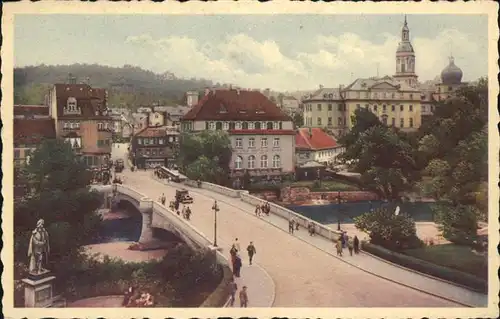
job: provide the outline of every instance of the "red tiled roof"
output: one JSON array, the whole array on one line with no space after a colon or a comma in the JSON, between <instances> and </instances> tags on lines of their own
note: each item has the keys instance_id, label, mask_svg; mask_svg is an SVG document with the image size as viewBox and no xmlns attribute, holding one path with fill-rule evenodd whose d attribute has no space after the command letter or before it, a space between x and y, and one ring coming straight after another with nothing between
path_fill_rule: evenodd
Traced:
<instances>
[{"instance_id":1,"label":"red tiled roof","mask_svg":"<svg viewBox=\"0 0 500 319\"><path fill-rule=\"evenodd\" d=\"M36 144L41 142L45 138L49 139L52 138L56 138L56 136L54 120L49 118L50 119L14 119L14 144Z\"/></svg>"},{"instance_id":2,"label":"red tiled roof","mask_svg":"<svg viewBox=\"0 0 500 319\"><path fill-rule=\"evenodd\" d=\"M306 149L313 150L319 150L335 148L339 146L334 138L326 133L320 128L312 128L309 130L309 128L300 128L297 132L295 140L296 144L296 148ZM310 136L309 132L311 132L312 133Z\"/></svg>"},{"instance_id":3,"label":"red tiled roof","mask_svg":"<svg viewBox=\"0 0 500 319\"><path fill-rule=\"evenodd\" d=\"M265 120L289 121L293 120L265 96L261 93L256 91L239 90L218 90L211 92L203 97L196 106L195 106L185 114L182 120L196 120L200 121L211 120L229 120L233 121L237 120L244 121L261 121Z\"/></svg>"},{"instance_id":4,"label":"red tiled roof","mask_svg":"<svg viewBox=\"0 0 500 319\"><path fill-rule=\"evenodd\" d=\"M44 105L14 105L14 115L27 115L25 114L33 115L41 115L48 116L49 114L49 110L48 106Z\"/></svg>"},{"instance_id":5,"label":"red tiled roof","mask_svg":"<svg viewBox=\"0 0 500 319\"><path fill-rule=\"evenodd\" d=\"M165 128L163 127L146 127L146 128L140 131L136 134L134 135L137 137L163 137L167 135L167 132Z\"/></svg>"},{"instance_id":6,"label":"red tiled roof","mask_svg":"<svg viewBox=\"0 0 500 319\"><path fill-rule=\"evenodd\" d=\"M229 133L235 135L294 135L296 131L292 130L263 130L249 129L243 130L229 130Z\"/></svg>"},{"instance_id":7,"label":"red tiled roof","mask_svg":"<svg viewBox=\"0 0 500 319\"><path fill-rule=\"evenodd\" d=\"M77 101L77 103L82 112L82 116L76 115L78 116L73 115L69 117L95 117L96 110L103 111L106 107L106 90L99 88L93 88L86 84L55 84L54 86L56 91L58 115L59 117L64 116L63 111L69 97L74 97Z\"/></svg>"}]
</instances>

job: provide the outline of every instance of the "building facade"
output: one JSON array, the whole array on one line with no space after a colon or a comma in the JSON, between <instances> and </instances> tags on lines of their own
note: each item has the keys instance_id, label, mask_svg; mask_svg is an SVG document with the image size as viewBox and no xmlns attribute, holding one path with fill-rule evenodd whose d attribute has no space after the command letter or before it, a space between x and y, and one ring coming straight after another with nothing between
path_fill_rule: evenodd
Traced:
<instances>
[{"instance_id":1,"label":"building facade","mask_svg":"<svg viewBox=\"0 0 500 319\"><path fill-rule=\"evenodd\" d=\"M93 88L86 84L55 84L50 91L47 99L49 106L49 115L54 119L56 136L70 142L74 150L77 154L81 155L89 167L99 167L107 163L111 154L113 127L113 121L107 108L107 93L105 89Z\"/></svg>"},{"instance_id":2,"label":"building facade","mask_svg":"<svg viewBox=\"0 0 500 319\"><path fill-rule=\"evenodd\" d=\"M337 156L344 152L344 148L337 143L336 139L328 134L322 128L299 128L295 137L296 151L296 166L301 167L305 164L312 161L320 163L326 166L333 165L336 161Z\"/></svg>"},{"instance_id":3,"label":"building facade","mask_svg":"<svg viewBox=\"0 0 500 319\"><path fill-rule=\"evenodd\" d=\"M230 166L231 178L235 181L239 181L247 171L254 180L268 179L281 179L283 175L293 174L294 170L295 135L292 119L260 92L235 89L208 91L198 104L189 111L182 119L181 131L198 132L206 130L222 130L228 132L233 148L233 152Z\"/></svg>"},{"instance_id":4,"label":"building facade","mask_svg":"<svg viewBox=\"0 0 500 319\"><path fill-rule=\"evenodd\" d=\"M176 164L176 153L178 149L179 131L172 127L147 127L133 136L131 143L131 153L134 164L141 169L147 169L154 168L158 166L164 166L170 168L174 167Z\"/></svg>"},{"instance_id":5,"label":"building facade","mask_svg":"<svg viewBox=\"0 0 500 319\"><path fill-rule=\"evenodd\" d=\"M304 127L322 127L332 131L336 136L340 136L352 128L352 117L356 109L361 108L369 109L378 116L381 122L391 126L397 127L404 131L411 131L416 130L422 125L422 116L431 115L436 103L447 98L460 87L465 84L461 82L462 72L454 63L454 59L450 57L450 63L441 73L441 81L422 84L418 82L418 77L415 71L416 61L416 55L410 40L410 31L405 17L404 25L401 31L401 39L396 51L395 59L396 71L392 77L388 76L381 77L359 78L346 87L342 86L338 88L325 88L321 86L319 90L303 98L303 106Z\"/></svg>"}]
</instances>

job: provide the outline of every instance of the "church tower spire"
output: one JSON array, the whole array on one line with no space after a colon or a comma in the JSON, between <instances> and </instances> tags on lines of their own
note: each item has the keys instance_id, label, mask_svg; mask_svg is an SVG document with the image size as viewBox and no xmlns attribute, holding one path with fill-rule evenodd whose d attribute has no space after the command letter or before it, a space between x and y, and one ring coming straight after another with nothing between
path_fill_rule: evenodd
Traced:
<instances>
[{"instance_id":1,"label":"church tower spire","mask_svg":"<svg viewBox=\"0 0 500 319\"><path fill-rule=\"evenodd\" d=\"M417 84L417 76L415 73L415 53L412 45L410 41L410 31L408 25L407 18L405 14L404 20L404 24L401 31L401 40L398 46L396 53L396 73L394 76L394 78L401 82L403 82L412 87L415 87Z\"/></svg>"}]
</instances>

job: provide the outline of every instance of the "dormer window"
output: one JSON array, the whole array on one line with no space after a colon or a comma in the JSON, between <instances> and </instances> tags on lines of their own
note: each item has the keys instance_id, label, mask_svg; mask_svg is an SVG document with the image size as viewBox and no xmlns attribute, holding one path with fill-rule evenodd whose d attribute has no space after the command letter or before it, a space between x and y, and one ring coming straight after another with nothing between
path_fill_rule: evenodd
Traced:
<instances>
[{"instance_id":1,"label":"dormer window","mask_svg":"<svg viewBox=\"0 0 500 319\"><path fill-rule=\"evenodd\" d=\"M97 126L98 130L100 131L104 129L104 124L102 123L98 123Z\"/></svg>"},{"instance_id":2,"label":"dormer window","mask_svg":"<svg viewBox=\"0 0 500 319\"><path fill-rule=\"evenodd\" d=\"M220 106L219 113L226 113L228 112L226 108L222 103Z\"/></svg>"},{"instance_id":3,"label":"dormer window","mask_svg":"<svg viewBox=\"0 0 500 319\"><path fill-rule=\"evenodd\" d=\"M78 107L76 98L73 97L69 97L67 100L66 108L64 109L64 113L67 114L80 114L80 111Z\"/></svg>"},{"instance_id":4,"label":"dormer window","mask_svg":"<svg viewBox=\"0 0 500 319\"><path fill-rule=\"evenodd\" d=\"M242 123L240 122L236 122L235 127L236 130L241 130L242 127Z\"/></svg>"},{"instance_id":5,"label":"dormer window","mask_svg":"<svg viewBox=\"0 0 500 319\"><path fill-rule=\"evenodd\" d=\"M251 130L255 129L254 124L253 122L249 122L248 125L248 129L252 129Z\"/></svg>"}]
</instances>

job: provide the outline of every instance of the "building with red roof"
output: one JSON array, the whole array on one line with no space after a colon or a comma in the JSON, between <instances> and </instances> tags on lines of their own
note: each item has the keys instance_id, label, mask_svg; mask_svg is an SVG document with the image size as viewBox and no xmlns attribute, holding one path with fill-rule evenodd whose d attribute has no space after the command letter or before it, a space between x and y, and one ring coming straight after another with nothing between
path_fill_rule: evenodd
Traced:
<instances>
[{"instance_id":1,"label":"building with red roof","mask_svg":"<svg viewBox=\"0 0 500 319\"><path fill-rule=\"evenodd\" d=\"M89 167L98 167L107 164L111 154L113 127L113 121L110 113L107 107L107 99L108 95L105 89L97 88L93 88L89 85L84 83L76 84L74 80L67 84L55 84L51 89L46 99L49 107L49 114L54 120L56 136L64 139L71 143L74 147L75 152L81 155Z\"/></svg>"},{"instance_id":2,"label":"building with red roof","mask_svg":"<svg viewBox=\"0 0 500 319\"><path fill-rule=\"evenodd\" d=\"M296 165L299 166L303 165L308 162L313 161L327 165L334 163L336 161L336 157L346 149L340 145L339 145L334 137L328 134L322 128L299 128L295 136L296 152Z\"/></svg>"},{"instance_id":3,"label":"building with red roof","mask_svg":"<svg viewBox=\"0 0 500 319\"><path fill-rule=\"evenodd\" d=\"M222 130L228 132L233 146L233 155L230 168L235 188L241 182L241 178L247 170L254 180L263 179L279 179L283 176L294 172L295 133L292 118L272 102L263 94L258 91L231 89L206 90L205 94L198 103L189 110L181 120L181 131L199 132L205 130Z\"/></svg>"},{"instance_id":4,"label":"building with red roof","mask_svg":"<svg viewBox=\"0 0 500 319\"><path fill-rule=\"evenodd\" d=\"M48 118L34 119L14 118L14 159L16 165L23 164L27 161L32 151L45 139L52 139L56 138L54 119L47 117Z\"/></svg>"}]
</instances>

